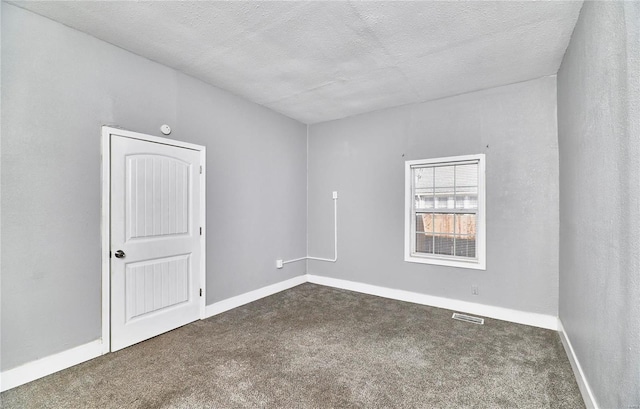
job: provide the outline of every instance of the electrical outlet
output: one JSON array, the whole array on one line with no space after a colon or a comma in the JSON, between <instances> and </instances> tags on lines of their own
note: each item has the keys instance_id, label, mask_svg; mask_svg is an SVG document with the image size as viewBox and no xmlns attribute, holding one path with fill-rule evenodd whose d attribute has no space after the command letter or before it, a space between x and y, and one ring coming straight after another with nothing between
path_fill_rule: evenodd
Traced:
<instances>
[{"instance_id":1,"label":"electrical outlet","mask_svg":"<svg viewBox=\"0 0 640 409\"><path fill-rule=\"evenodd\" d=\"M479 296L479 287L476 285L472 285L472 294L477 296L478 294Z\"/></svg>"},{"instance_id":2,"label":"electrical outlet","mask_svg":"<svg viewBox=\"0 0 640 409\"><path fill-rule=\"evenodd\" d=\"M278 269L282 269L283 267L283 260L281 259L277 259L276 262L276 266Z\"/></svg>"}]
</instances>

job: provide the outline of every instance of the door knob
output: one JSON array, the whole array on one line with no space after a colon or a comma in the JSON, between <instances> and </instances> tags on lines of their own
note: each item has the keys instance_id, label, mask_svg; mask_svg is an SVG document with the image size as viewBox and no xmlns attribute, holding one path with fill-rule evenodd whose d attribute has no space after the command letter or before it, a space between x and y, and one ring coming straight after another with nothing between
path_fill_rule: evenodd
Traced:
<instances>
[{"instance_id":1,"label":"door knob","mask_svg":"<svg viewBox=\"0 0 640 409\"><path fill-rule=\"evenodd\" d=\"M125 258L126 254L121 250L117 250L115 253L115 257L118 258Z\"/></svg>"}]
</instances>

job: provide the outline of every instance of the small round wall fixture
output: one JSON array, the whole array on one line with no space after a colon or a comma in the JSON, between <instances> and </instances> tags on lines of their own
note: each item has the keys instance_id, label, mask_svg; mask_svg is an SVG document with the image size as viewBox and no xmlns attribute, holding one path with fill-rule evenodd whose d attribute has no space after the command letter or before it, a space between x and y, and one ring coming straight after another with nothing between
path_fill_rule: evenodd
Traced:
<instances>
[{"instance_id":1,"label":"small round wall fixture","mask_svg":"<svg viewBox=\"0 0 640 409\"><path fill-rule=\"evenodd\" d=\"M165 135L169 135L171 133L171 129L169 125L165 124L164 124L160 127L160 131Z\"/></svg>"}]
</instances>

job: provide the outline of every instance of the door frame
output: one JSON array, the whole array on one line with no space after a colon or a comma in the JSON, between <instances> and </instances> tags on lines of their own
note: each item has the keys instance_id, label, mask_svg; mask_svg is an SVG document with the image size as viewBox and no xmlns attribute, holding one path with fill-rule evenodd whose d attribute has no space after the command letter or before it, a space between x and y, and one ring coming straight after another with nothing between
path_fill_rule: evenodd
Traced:
<instances>
[{"instance_id":1,"label":"door frame","mask_svg":"<svg viewBox=\"0 0 640 409\"><path fill-rule=\"evenodd\" d=\"M110 202L111 182L110 174L111 170L111 157L110 144L112 135L167 145L199 151L200 155L201 177L199 178L200 184L200 198L199 209L201 217L202 235L200 242L201 257L200 264L201 268L199 273L202 291L200 299L200 319L205 319L206 295L206 168L206 147L176 140L129 131L110 126L102 126L101 137L101 154L102 168L101 187L102 191L101 214L101 241L102 256L101 268L102 328L102 355L111 352L111 269L110 248L111 206Z\"/></svg>"}]
</instances>

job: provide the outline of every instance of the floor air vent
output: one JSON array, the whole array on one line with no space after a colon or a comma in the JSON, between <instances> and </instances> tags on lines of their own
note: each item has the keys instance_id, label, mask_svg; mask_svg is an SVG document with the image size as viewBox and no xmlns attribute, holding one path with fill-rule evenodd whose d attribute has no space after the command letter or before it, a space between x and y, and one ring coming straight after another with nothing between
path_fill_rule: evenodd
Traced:
<instances>
[{"instance_id":1,"label":"floor air vent","mask_svg":"<svg viewBox=\"0 0 640 409\"><path fill-rule=\"evenodd\" d=\"M476 317L458 313L453 313L453 314L452 318L455 319L459 320L476 324L483 325L484 323L484 319Z\"/></svg>"}]
</instances>

